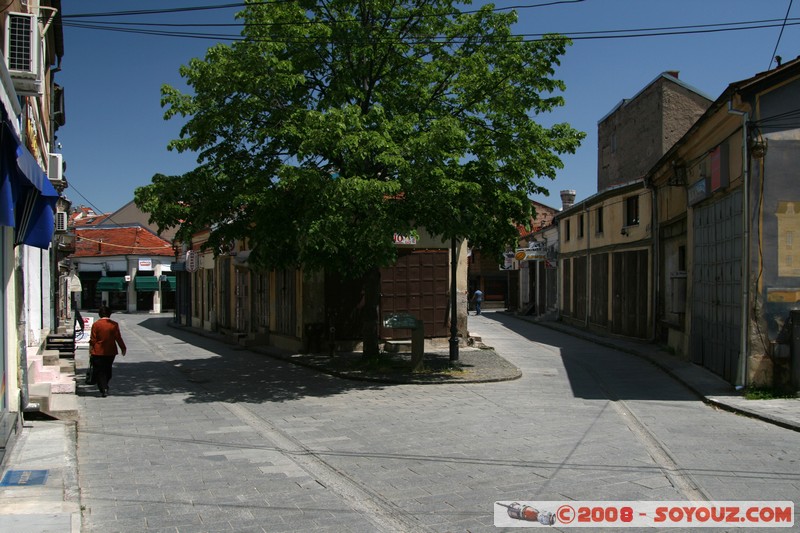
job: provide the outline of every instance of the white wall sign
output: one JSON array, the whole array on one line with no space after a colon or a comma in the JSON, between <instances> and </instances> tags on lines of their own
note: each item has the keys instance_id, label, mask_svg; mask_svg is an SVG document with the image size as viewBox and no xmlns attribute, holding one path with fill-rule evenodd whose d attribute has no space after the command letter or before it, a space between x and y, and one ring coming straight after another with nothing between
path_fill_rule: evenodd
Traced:
<instances>
[{"instance_id":1,"label":"white wall sign","mask_svg":"<svg viewBox=\"0 0 800 533\"><path fill-rule=\"evenodd\" d=\"M189 272L193 272L197 271L199 264L199 260L198 255L194 250L190 250L186 252L185 264L186 262L186 270Z\"/></svg>"},{"instance_id":2,"label":"white wall sign","mask_svg":"<svg viewBox=\"0 0 800 533\"><path fill-rule=\"evenodd\" d=\"M69 292L82 292L82 284L77 274L72 273L69 277Z\"/></svg>"}]
</instances>

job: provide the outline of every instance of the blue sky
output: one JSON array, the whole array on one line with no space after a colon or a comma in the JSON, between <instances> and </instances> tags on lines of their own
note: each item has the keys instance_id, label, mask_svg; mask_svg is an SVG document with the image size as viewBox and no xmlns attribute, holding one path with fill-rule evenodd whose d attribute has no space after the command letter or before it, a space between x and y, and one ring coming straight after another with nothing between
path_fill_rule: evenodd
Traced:
<instances>
[{"instance_id":1,"label":"blue sky","mask_svg":"<svg viewBox=\"0 0 800 533\"><path fill-rule=\"evenodd\" d=\"M544 0L495 1L496 7L550 5L517 9L519 22L514 29L516 34L565 33L644 29L694 25L712 25L759 21L766 28L651 37L574 40L555 75L566 82L566 105L548 116L541 117L542 123L567 122L588 134L577 154L563 156L564 167L556 179L540 182L550 190L550 196L534 198L550 206L560 207L559 190L576 189L578 201L596 192L597 144L597 122L623 99L632 97L663 71L679 71L680 79L714 99L730 84L776 66L771 60L775 49L785 62L800 56L800 4L792 7L787 25L780 30L792 0L588 0L567 2ZM135 188L148 184L155 173L180 174L196 166L194 156L166 151L167 142L179 135L180 119L164 121L159 97L162 83L185 89L178 68L194 57L202 57L215 40L153 36L70 27L65 27L62 69L55 80L65 88L67 124L57 132L70 186L65 192L74 205L87 205L104 212L112 212L132 200ZM65 16L87 13L228 4L233 2L198 0L115 0L82 0L63 3ZM234 22L235 7L222 10L101 19L107 21L180 23L195 22ZM233 28L202 30L236 34ZM732 26L708 26L705 30L718 30ZM86 24L90 19L65 19Z\"/></svg>"}]
</instances>

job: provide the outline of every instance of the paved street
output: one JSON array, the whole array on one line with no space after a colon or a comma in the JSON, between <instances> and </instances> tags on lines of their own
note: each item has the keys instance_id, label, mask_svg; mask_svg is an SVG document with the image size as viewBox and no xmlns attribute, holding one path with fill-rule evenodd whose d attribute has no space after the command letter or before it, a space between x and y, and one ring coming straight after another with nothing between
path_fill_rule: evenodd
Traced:
<instances>
[{"instance_id":1,"label":"paved street","mask_svg":"<svg viewBox=\"0 0 800 533\"><path fill-rule=\"evenodd\" d=\"M78 461L84 531L110 532L293 531L437 531L493 531L493 503L497 500L800 500L800 433L710 407L652 364L632 356L498 313L470 316L470 331L523 371L521 380L482 384L392 385L343 380L169 326L169 315L117 315L129 353L117 359L109 398L101 398L94 387L81 386L81 418L78 428Z\"/></svg>"}]
</instances>

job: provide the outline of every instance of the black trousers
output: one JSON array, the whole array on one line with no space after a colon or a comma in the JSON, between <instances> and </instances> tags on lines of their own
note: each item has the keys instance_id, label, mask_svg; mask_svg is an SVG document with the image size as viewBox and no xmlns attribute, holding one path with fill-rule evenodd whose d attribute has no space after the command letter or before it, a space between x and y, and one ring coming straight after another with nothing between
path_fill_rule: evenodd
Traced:
<instances>
[{"instance_id":1,"label":"black trousers","mask_svg":"<svg viewBox=\"0 0 800 533\"><path fill-rule=\"evenodd\" d=\"M112 368L114 360L116 356L104 356L92 355L90 357L93 370L93 376L97 385L98 389L101 393L108 391L108 385L112 377Z\"/></svg>"}]
</instances>

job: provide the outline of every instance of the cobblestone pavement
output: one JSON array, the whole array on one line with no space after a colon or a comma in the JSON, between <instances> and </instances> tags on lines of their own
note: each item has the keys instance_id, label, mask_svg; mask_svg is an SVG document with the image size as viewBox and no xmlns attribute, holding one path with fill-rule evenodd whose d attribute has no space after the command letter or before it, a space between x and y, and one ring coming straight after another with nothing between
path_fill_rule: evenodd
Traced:
<instances>
[{"instance_id":1,"label":"cobblestone pavement","mask_svg":"<svg viewBox=\"0 0 800 533\"><path fill-rule=\"evenodd\" d=\"M128 357L118 357L109 398L101 398L93 388L82 387L78 443L78 463L84 531L123 532L278 531L492 531L495 500L800 500L799 432L710 407L694 393L650 362L620 351L496 313L470 318L470 330L523 373L514 381L430 385L377 383L343 379L171 327L165 315L116 315L128 345Z\"/></svg>"}]
</instances>

